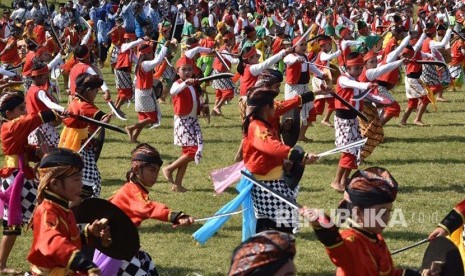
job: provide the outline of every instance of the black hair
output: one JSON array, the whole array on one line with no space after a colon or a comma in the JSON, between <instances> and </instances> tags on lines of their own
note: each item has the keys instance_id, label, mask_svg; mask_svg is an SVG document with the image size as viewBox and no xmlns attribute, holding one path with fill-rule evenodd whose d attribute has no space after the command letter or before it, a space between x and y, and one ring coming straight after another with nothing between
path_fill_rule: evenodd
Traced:
<instances>
[{"instance_id":1,"label":"black hair","mask_svg":"<svg viewBox=\"0 0 465 276\"><path fill-rule=\"evenodd\" d=\"M253 47L249 46L248 46L244 48L239 56L239 62L237 66L237 73L238 71L240 75L242 75L244 74L245 66L244 62L243 57L244 54L249 52Z\"/></svg>"}]
</instances>

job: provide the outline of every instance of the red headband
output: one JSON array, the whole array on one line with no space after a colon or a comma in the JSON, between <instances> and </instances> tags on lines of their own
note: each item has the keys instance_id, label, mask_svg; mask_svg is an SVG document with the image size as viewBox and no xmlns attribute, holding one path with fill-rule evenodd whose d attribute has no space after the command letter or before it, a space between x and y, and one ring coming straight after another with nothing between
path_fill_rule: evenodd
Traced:
<instances>
[{"instance_id":1,"label":"red headband","mask_svg":"<svg viewBox=\"0 0 465 276\"><path fill-rule=\"evenodd\" d=\"M353 59L347 60L346 65L348 66L352 66L363 65L364 63L363 57L361 55L357 56L357 57Z\"/></svg>"},{"instance_id":2,"label":"red headband","mask_svg":"<svg viewBox=\"0 0 465 276\"><path fill-rule=\"evenodd\" d=\"M372 58L377 57L377 54L372 50L368 51L363 57L363 59L365 62Z\"/></svg>"},{"instance_id":3,"label":"red headband","mask_svg":"<svg viewBox=\"0 0 465 276\"><path fill-rule=\"evenodd\" d=\"M37 70L32 70L31 75L33 77L41 75L48 74L49 72L48 67L46 66L42 68Z\"/></svg>"},{"instance_id":4,"label":"red headband","mask_svg":"<svg viewBox=\"0 0 465 276\"><path fill-rule=\"evenodd\" d=\"M136 34L134 33L125 33L123 37L127 39L136 39Z\"/></svg>"},{"instance_id":5,"label":"red headband","mask_svg":"<svg viewBox=\"0 0 465 276\"><path fill-rule=\"evenodd\" d=\"M192 59L186 57L186 56L182 56L184 57L179 58L177 62L176 63L176 69L177 69L184 65L189 65L193 67L194 65L194 63Z\"/></svg>"},{"instance_id":6,"label":"red headband","mask_svg":"<svg viewBox=\"0 0 465 276\"><path fill-rule=\"evenodd\" d=\"M246 59L250 58L257 54L256 48L253 45L251 49L248 53L243 54L243 58Z\"/></svg>"},{"instance_id":7,"label":"red headband","mask_svg":"<svg viewBox=\"0 0 465 276\"><path fill-rule=\"evenodd\" d=\"M146 54L152 52L153 52L153 47L149 44L144 44L146 43L142 44L141 44L138 49L140 55L141 54ZM142 46L145 46L143 45L148 45L148 47L142 48Z\"/></svg>"}]
</instances>

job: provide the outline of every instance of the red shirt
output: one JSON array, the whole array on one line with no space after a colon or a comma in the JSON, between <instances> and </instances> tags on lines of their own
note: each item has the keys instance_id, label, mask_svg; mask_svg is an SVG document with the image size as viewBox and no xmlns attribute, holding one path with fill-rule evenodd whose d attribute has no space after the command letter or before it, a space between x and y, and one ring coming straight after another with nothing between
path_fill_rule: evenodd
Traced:
<instances>
[{"instance_id":1,"label":"red shirt","mask_svg":"<svg viewBox=\"0 0 465 276\"><path fill-rule=\"evenodd\" d=\"M149 72L145 72L142 68L142 66L140 66L136 68L136 74L137 78L135 87L138 89L145 89L152 88L153 84L153 70L152 70Z\"/></svg>"},{"instance_id":2,"label":"red shirt","mask_svg":"<svg viewBox=\"0 0 465 276\"><path fill-rule=\"evenodd\" d=\"M218 57L215 57L213 64L213 68L219 72L228 72L228 70L224 64L220 61ZM231 63L227 58L223 58L223 61L227 64L230 69L231 67ZM227 50L226 45L224 45L217 51L220 53L225 50Z\"/></svg>"},{"instance_id":3,"label":"red shirt","mask_svg":"<svg viewBox=\"0 0 465 276\"><path fill-rule=\"evenodd\" d=\"M116 46L121 47L121 46L124 42L124 38L125 30L124 28L120 26L117 26L113 28L113 32L111 34L111 42Z\"/></svg>"},{"instance_id":4,"label":"red shirt","mask_svg":"<svg viewBox=\"0 0 465 276\"><path fill-rule=\"evenodd\" d=\"M336 88L336 93L342 98L353 106L356 107L356 105L355 101L351 101L354 94L354 92L352 88L342 88L339 83L341 77L347 77L347 75L343 74L338 78ZM342 109L349 110L349 108L342 104L339 100L335 99L335 109ZM357 110L362 110L363 105L363 101L359 101L360 105L359 109Z\"/></svg>"},{"instance_id":5,"label":"red shirt","mask_svg":"<svg viewBox=\"0 0 465 276\"><path fill-rule=\"evenodd\" d=\"M265 124L263 121L252 119L248 128L248 132L243 141L243 158L245 166L252 174L265 175L273 169L279 166L282 166L283 160L288 158L291 148L280 141L277 131L270 125Z\"/></svg>"},{"instance_id":6,"label":"red shirt","mask_svg":"<svg viewBox=\"0 0 465 276\"><path fill-rule=\"evenodd\" d=\"M44 199L43 202L36 207L33 218L33 242L30 250L27 259L33 265L47 269L60 268L64 268L68 267L76 251L80 251L82 245L80 234L73 212L64 205L48 199Z\"/></svg>"},{"instance_id":7,"label":"red shirt","mask_svg":"<svg viewBox=\"0 0 465 276\"><path fill-rule=\"evenodd\" d=\"M82 100L77 97L75 97L68 107L68 111L76 115L81 115L98 120L100 120L105 114L100 110L92 103L87 102ZM63 122L67 127L80 129L85 128L90 124L88 123L73 117L68 117L64 119L63 118Z\"/></svg>"},{"instance_id":8,"label":"red shirt","mask_svg":"<svg viewBox=\"0 0 465 276\"><path fill-rule=\"evenodd\" d=\"M200 110L200 95L197 90L193 87L192 86L188 86L176 95L172 96L172 100L174 109L174 114L178 116L185 116L189 114L190 114L193 108L193 100L192 96L191 89L195 90L196 99L197 103L197 110L196 114L199 114ZM183 81L179 79L177 82L180 83Z\"/></svg>"},{"instance_id":9,"label":"red shirt","mask_svg":"<svg viewBox=\"0 0 465 276\"><path fill-rule=\"evenodd\" d=\"M1 63L13 64L17 64L21 62L21 58L19 56L17 44L17 41L12 35L7 41L5 48L10 47L10 49L6 50L0 58Z\"/></svg>"},{"instance_id":10,"label":"red shirt","mask_svg":"<svg viewBox=\"0 0 465 276\"><path fill-rule=\"evenodd\" d=\"M462 64L465 60L465 58L462 52L463 49L465 49L463 41L459 40L458 40L454 42L451 48L451 54L452 58L450 63L448 63L452 66L456 66Z\"/></svg>"},{"instance_id":11,"label":"red shirt","mask_svg":"<svg viewBox=\"0 0 465 276\"><path fill-rule=\"evenodd\" d=\"M286 76L286 83L291 85L298 84L308 84L310 80L310 73L308 69L308 65L298 61L294 63L286 66L287 71ZM306 66L307 67L307 71L306 72L302 72L302 66ZM304 55L293 54L297 56L304 57L307 61L307 57Z\"/></svg>"},{"instance_id":12,"label":"red shirt","mask_svg":"<svg viewBox=\"0 0 465 276\"><path fill-rule=\"evenodd\" d=\"M207 48L214 49L216 43L214 39L215 38L207 37L199 41L199 46ZM199 55L204 56L214 56L214 53L202 53Z\"/></svg>"},{"instance_id":13,"label":"red shirt","mask_svg":"<svg viewBox=\"0 0 465 276\"><path fill-rule=\"evenodd\" d=\"M46 41L46 31L44 26L40 25L36 25L33 30L36 35L36 40L39 45L44 45Z\"/></svg>"},{"instance_id":14,"label":"red shirt","mask_svg":"<svg viewBox=\"0 0 465 276\"><path fill-rule=\"evenodd\" d=\"M249 88L254 86L258 78L258 76L255 76L250 73L250 66L252 65L246 64L244 69L244 73L240 78L240 96L245 96L247 95L247 91Z\"/></svg>"},{"instance_id":15,"label":"red shirt","mask_svg":"<svg viewBox=\"0 0 465 276\"><path fill-rule=\"evenodd\" d=\"M399 70L397 69L396 69L379 76L377 80L381 81L390 85L386 88L389 90L392 89L398 82L400 78ZM384 50L384 54L383 60L380 64L386 64L386 60L389 53L393 51L398 45L396 40L393 36L388 42Z\"/></svg>"},{"instance_id":16,"label":"red shirt","mask_svg":"<svg viewBox=\"0 0 465 276\"><path fill-rule=\"evenodd\" d=\"M80 62L79 62L76 64L71 68L69 77L70 91L70 92L73 97L76 91L76 79L80 74L85 73L90 66L90 65Z\"/></svg>"},{"instance_id":17,"label":"red shirt","mask_svg":"<svg viewBox=\"0 0 465 276\"><path fill-rule=\"evenodd\" d=\"M49 110L50 110L40 99L39 101L38 95L39 91L43 90L49 98L53 98L47 93L48 87L48 85L40 86L40 87L33 84L32 84L26 94L26 109L28 114L36 114L42 111Z\"/></svg>"},{"instance_id":18,"label":"red shirt","mask_svg":"<svg viewBox=\"0 0 465 276\"><path fill-rule=\"evenodd\" d=\"M35 52L34 51L30 51L26 54L25 58L25 62L23 68L22 75L26 77L30 77L32 69L33 61L33 60L35 56Z\"/></svg>"},{"instance_id":19,"label":"red shirt","mask_svg":"<svg viewBox=\"0 0 465 276\"><path fill-rule=\"evenodd\" d=\"M140 185L132 182L126 182L109 200L109 201L119 207L131 220L137 228L145 219L156 219L162 221L170 221L171 210L166 205L150 200L148 191Z\"/></svg>"}]
</instances>

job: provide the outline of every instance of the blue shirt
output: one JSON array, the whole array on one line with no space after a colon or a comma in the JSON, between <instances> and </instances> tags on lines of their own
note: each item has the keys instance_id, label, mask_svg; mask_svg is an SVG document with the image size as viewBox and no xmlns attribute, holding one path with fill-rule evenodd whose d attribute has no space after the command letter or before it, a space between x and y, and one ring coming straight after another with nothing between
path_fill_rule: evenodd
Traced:
<instances>
[{"instance_id":1,"label":"blue shirt","mask_svg":"<svg viewBox=\"0 0 465 276\"><path fill-rule=\"evenodd\" d=\"M134 1L132 4L126 5L122 8L121 16L123 17L123 26L128 33L134 33L135 31L135 24L134 5L136 4Z\"/></svg>"},{"instance_id":2,"label":"blue shirt","mask_svg":"<svg viewBox=\"0 0 465 276\"><path fill-rule=\"evenodd\" d=\"M111 25L109 21L110 20L99 20L97 23L97 35L98 43L101 44L107 42L108 40L107 34L109 33L111 29Z\"/></svg>"},{"instance_id":3,"label":"blue shirt","mask_svg":"<svg viewBox=\"0 0 465 276\"><path fill-rule=\"evenodd\" d=\"M141 38L145 36L145 34L143 30L144 23L147 22L147 18L145 14L142 12L139 13L139 14L135 16L135 33L137 38Z\"/></svg>"}]
</instances>

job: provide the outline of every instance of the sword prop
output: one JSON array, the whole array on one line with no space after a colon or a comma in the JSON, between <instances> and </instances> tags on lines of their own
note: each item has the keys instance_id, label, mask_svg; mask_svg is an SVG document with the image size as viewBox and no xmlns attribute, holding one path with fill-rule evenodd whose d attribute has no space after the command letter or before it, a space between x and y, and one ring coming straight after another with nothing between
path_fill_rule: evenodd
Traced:
<instances>
[{"instance_id":1,"label":"sword prop","mask_svg":"<svg viewBox=\"0 0 465 276\"><path fill-rule=\"evenodd\" d=\"M113 100L112 102L111 100L107 102L112 111L113 115L114 113L118 119L125 121L127 120L126 116L114 105Z\"/></svg>"},{"instance_id":2,"label":"sword prop","mask_svg":"<svg viewBox=\"0 0 465 276\"><path fill-rule=\"evenodd\" d=\"M424 239L412 245L396 250L391 253L391 255L395 255L402 252L418 246L431 241L432 239L431 240L427 238L428 239Z\"/></svg>"},{"instance_id":3,"label":"sword prop","mask_svg":"<svg viewBox=\"0 0 465 276\"><path fill-rule=\"evenodd\" d=\"M82 151L90 142L100 130L103 127L99 126L92 134L82 145L78 152L79 153L83 152Z\"/></svg>"},{"instance_id":4,"label":"sword prop","mask_svg":"<svg viewBox=\"0 0 465 276\"><path fill-rule=\"evenodd\" d=\"M167 63L167 65L173 68L175 67L169 62L169 60L165 57L164 59Z\"/></svg>"},{"instance_id":5,"label":"sword prop","mask_svg":"<svg viewBox=\"0 0 465 276\"><path fill-rule=\"evenodd\" d=\"M197 219L195 219L195 222L207 221L212 219L224 217L238 214L243 213L248 208L237 211L221 214L208 217Z\"/></svg>"},{"instance_id":6,"label":"sword prop","mask_svg":"<svg viewBox=\"0 0 465 276\"><path fill-rule=\"evenodd\" d=\"M365 138L360 140L340 147L337 147L328 151L326 151L317 155L318 158L338 153L344 151L344 150L356 147L361 147L367 142L368 138Z\"/></svg>"},{"instance_id":7,"label":"sword prop","mask_svg":"<svg viewBox=\"0 0 465 276\"><path fill-rule=\"evenodd\" d=\"M359 94L352 97L352 100L355 101L359 101L366 97L371 91L371 89L368 89L363 92Z\"/></svg>"},{"instance_id":8,"label":"sword prop","mask_svg":"<svg viewBox=\"0 0 465 276\"><path fill-rule=\"evenodd\" d=\"M268 192L272 194L273 196L286 203L290 206L295 209L299 209L303 207L295 201L295 200L284 195L270 187L257 180L250 174L244 171L241 171L241 174L255 185Z\"/></svg>"},{"instance_id":9,"label":"sword prop","mask_svg":"<svg viewBox=\"0 0 465 276\"><path fill-rule=\"evenodd\" d=\"M234 74L230 73L221 73L219 74L218 74L202 78L201 78L196 81L201 82L203 82L213 80L225 78L230 78L234 77Z\"/></svg>"},{"instance_id":10,"label":"sword prop","mask_svg":"<svg viewBox=\"0 0 465 276\"><path fill-rule=\"evenodd\" d=\"M127 134L127 132L125 130L113 125L100 121L81 115L73 114L69 114L69 116L85 122L94 124L108 129L111 130L122 133L123 134ZM55 111L60 114L61 114L61 111L56 109L52 109Z\"/></svg>"},{"instance_id":11,"label":"sword prop","mask_svg":"<svg viewBox=\"0 0 465 276\"><path fill-rule=\"evenodd\" d=\"M178 24L176 24L178 19L179 11L176 13L176 15L173 28L172 31L171 41L172 40L173 40L176 29L176 25Z\"/></svg>"},{"instance_id":12,"label":"sword prop","mask_svg":"<svg viewBox=\"0 0 465 276\"><path fill-rule=\"evenodd\" d=\"M227 55L232 56L236 58L240 56L238 54L228 53L223 52L223 53L220 54L223 55Z\"/></svg>"},{"instance_id":13,"label":"sword prop","mask_svg":"<svg viewBox=\"0 0 465 276\"><path fill-rule=\"evenodd\" d=\"M229 72L230 68L225 61L219 52L215 50L216 51L214 51L221 63L226 67Z\"/></svg>"},{"instance_id":14,"label":"sword prop","mask_svg":"<svg viewBox=\"0 0 465 276\"><path fill-rule=\"evenodd\" d=\"M355 108L349 103L342 98L337 94L334 92L330 92L330 94L338 100L344 105L350 109L350 110L354 112L361 118L365 121L368 122L368 118L365 115Z\"/></svg>"},{"instance_id":15,"label":"sword prop","mask_svg":"<svg viewBox=\"0 0 465 276\"><path fill-rule=\"evenodd\" d=\"M319 67L327 69L334 71L337 71L333 68L331 68L327 66L321 65L315 63L309 62L305 62L305 63L313 65Z\"/></svg>"},{"instance_id":16,"label":"sword prop","mask_svg":"<svg viewBox=\"0 0 465 276\"><path fill-rule=\"evenodd\" d=\"M458 32L452 29L452 32L457 35L460 39L465 41L465 37L463 36Z\"/></svg>"},{"instance_id":17,"label":"sword prop","mask_svg":"<svg viewBox=\"0 0 465 276\"><path fill-rule=\"evenodd\" d=\"M306 32L302 35L293 47L295 47L295 45L297 45L305 38L306 40L306 36L307 38L311 30L311 28L308 28Z\"/></svg>"}]
</instances>

